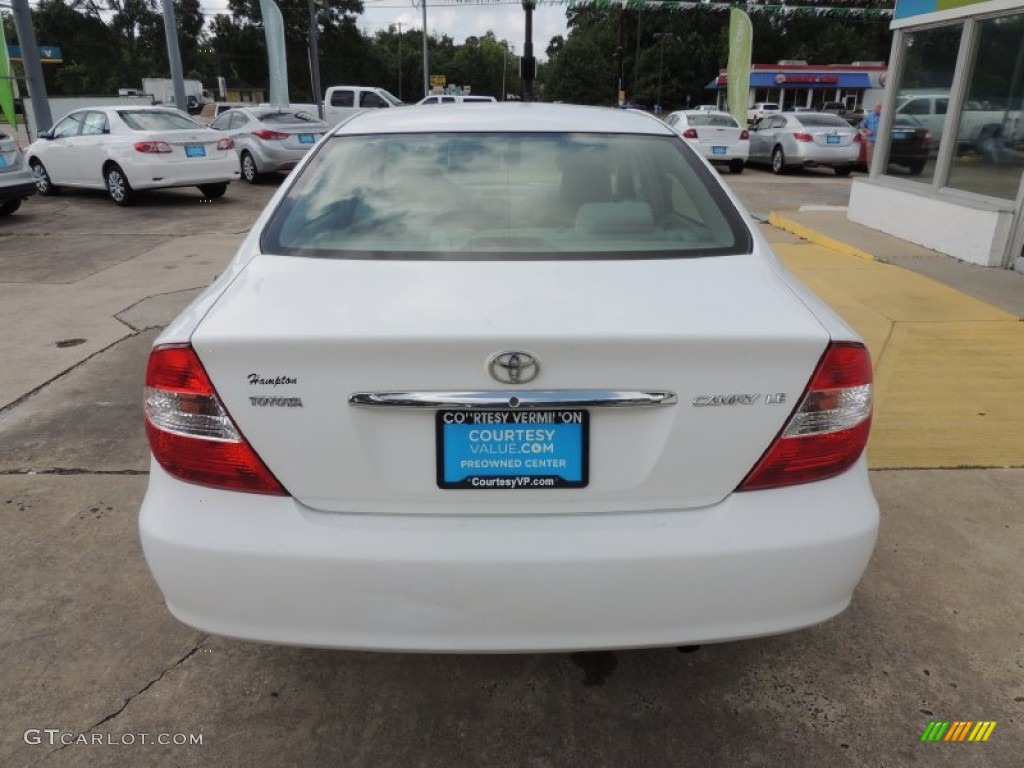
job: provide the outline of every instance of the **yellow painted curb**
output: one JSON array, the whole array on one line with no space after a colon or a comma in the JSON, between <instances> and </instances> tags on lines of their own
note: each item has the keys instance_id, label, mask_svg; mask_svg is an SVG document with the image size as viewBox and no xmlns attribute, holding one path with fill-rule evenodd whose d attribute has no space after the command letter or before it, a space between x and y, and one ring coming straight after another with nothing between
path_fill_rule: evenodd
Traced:
<instances>
[{"instance_id":1,"label":"yellow painted curb","mask_svg":"<svg viewBox=\"0 0 1024 768\"><path fill-rule=\"evenodd\" d=\"M859 258L870 261L876 261L875 256L867 252L827 236L817 231L781 216L775 212L770 212L768 221L771 225L816 244L842 254Z\"/></svg>"}]
</instances>

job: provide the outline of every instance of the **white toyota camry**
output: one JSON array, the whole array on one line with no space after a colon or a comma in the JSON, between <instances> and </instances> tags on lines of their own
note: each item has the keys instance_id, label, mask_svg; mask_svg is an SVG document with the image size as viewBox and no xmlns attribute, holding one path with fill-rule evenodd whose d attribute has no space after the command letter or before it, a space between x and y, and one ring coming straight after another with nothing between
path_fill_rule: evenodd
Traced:
<instances>
[{"instance_id":1,"label":"white toyota camry","mask_svg":"<svg viewBox=\"0 0 1024 768\"><path fill-rule=\"evenodd\" d=\"M240 178L239 162L232 139L197 122L178 110L160 107L115 106L80 109L70 113L30 145L26 153L40 195L55 195L62 186L106 190L116 204L126 206L134 204L137 190L190 186L197 186L205 198L218 198L224 195L230 182Z\"/></svg>"},{"instance_id":2,"label":"white toyota camry","mask_svg":"<svg viewBox=\"0 0 1024 768\"><path fill-rule=\"evenodd\" d=\"M845 609L873 551L879 517L862 456L871 420L871 366L867 350L852 329L786 271L717 176L672 128L641 113L587 107L523 104L364 112L333 130L285 181L224 273L156 339L146 373L145 420L154 461L139 521L145 556L174 616L202 630L258 641L342 648L432 651L547 651L693 644L784 632L826 620Z\"/></svg>"}]
</instances>

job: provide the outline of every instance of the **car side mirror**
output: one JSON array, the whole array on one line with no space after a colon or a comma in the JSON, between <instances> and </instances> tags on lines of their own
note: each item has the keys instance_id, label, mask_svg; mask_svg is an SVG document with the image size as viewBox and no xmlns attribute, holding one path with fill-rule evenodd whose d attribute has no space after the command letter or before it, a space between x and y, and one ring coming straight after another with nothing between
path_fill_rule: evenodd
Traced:
<instances>
[{"instance_id":1,"label":"car side mirror","mask_svg":"<svg viewBox=\"0 0 1024 768\"><path fill-rule=\"evenodd\" d=\"M40 132L36 135L38 139L53 140L53 135L52 128Z\"/></svg>"}]
</instances>

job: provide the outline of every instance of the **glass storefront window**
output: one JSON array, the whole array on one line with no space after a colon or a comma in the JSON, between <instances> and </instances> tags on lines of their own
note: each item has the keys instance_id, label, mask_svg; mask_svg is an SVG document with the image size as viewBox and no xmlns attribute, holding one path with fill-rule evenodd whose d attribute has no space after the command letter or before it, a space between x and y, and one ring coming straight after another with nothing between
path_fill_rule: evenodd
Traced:
<instances>
[{"instance_id":1,"label":"glass storefront window","mask_svg":"<svg viewBox=\"0 0 1024 768\"><path fill-rule=\"evenodd\" d=\"M897 87L891 137L878 136L879 148L883 142L889 141L887 174L931 183L934 176L936 159L942 135L964 24L958 24L909 32L904 37L902 73ZM865 112L870 111L873 105L864 103Z\"/></svg>"},{"instance_id":2,"label":"glass storefront window","mask_svg":"<svg viewBox=\"0 0 1024 768\"><path fill-rule=\"evenodd\" d=\"M1016 199L1024 163L1024 126L1021 121L1024 104L1024 13L979 21L977 53L970 69L967 94L959 120L958 145L948 179L949 187L1010 200Z\"/></svg>"}]
</instances>

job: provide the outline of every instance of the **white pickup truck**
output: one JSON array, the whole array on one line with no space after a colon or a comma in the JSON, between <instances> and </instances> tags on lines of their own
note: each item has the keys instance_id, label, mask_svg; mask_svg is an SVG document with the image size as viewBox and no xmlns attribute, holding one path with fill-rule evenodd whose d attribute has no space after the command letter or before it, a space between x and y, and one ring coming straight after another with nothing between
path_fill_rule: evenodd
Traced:
<instances>
[{"instance_id":1,"label":"white pickup truck","mask_svg":"<svg viewBox=\"0 0 1024 768\"><path fill-rule=\"evenodd\" d=\"M949 103L949 93L903 93L898 96L895 109L896 117L913 117L913 122L927 128L932 135L931 149L937 149L942 136ZM979 136L989 135L995 130L994 126L999 126L1004 131L1008 131L1015 118L1020 118L1020 111L993 110L986 109L979 103L968 100L961 116L958 135L958 151L966 151L977 147Z\"/></svg>"},{"instance_id":2,"label":"white pickup truck","mask_svg":"<svg viewBox=\"0 0 1024 768\"><path fill-rule=\"evenodd\" d=\"M377 108L390 108L403 106L403 102L384 89L375 87L363 86L343 86L330 86L326 91L324 103L324 120L330 125L336 125L347 117L360 111Z\"/></svg>"}]
</instances>

